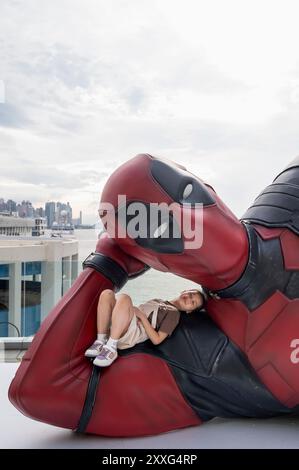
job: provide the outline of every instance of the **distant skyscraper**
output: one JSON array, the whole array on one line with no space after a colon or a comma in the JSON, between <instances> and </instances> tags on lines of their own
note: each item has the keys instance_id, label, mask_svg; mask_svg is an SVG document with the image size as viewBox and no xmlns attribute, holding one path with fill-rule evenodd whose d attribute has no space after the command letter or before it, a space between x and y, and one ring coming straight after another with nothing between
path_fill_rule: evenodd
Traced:
<instances>
[{"instance_id":1,"label":"distant skyscraper","mask_svg":"<svg viewBox=\"0 0 299 470\"><path fill-rule=\"evenodd\" d=\"M80 211L80 218L79 216L80 222L79 222L81 226L82 224L82 211Z\"/></svg>"},{"instance_id":2,"label":"distant skyscraper","mask_svg":"<svg viewBox=\"0 0 299 470\"><path fill-rule=\"evenodd\" d=\"M69 203L70 202L67 202L66 209L68 214L67 217L67 221L70 225L72 222L72 208Z\"/></svg>"},{"instance_id":3,"label":"distant skyscraper","mask_svg":"<svg viewBox=\"0 0 299 470\"><path fill-rule=\"evenodd\" d=\"M45 215L47 219L47 227L50 228L52 227L53 223L55 220L55 202L47 202L45 205Z\"/></svg>"},{"instance_id":4,"label":"distant skyscraper","mask_svg":"<svg viewBox=\"0 0 299 470\"><path fill-rule=\"evenodd\" d=\"M56 205L57 208L56 213L56 217L55 219L58 224L64 224L62 225L68 224L72 224L72 207L71 207L69 202L67 202L67 204L59 202L57 202Z\"/></svg>"},{"instance_id":5,"label":"distant skyscraper","mask_svg":"<svg viewBox=\"0 0 299 470\"><path fill-rule=\"evenodd\" d=\"M34 212L31 201L26 200L28 201L23 200L22 203L17 205L17 210L18 214L20 217L33 218L34 214Z\"/></svg>"},{"instance_id":6,"label":"distant skyscraper","mask_svg":"<svg viewBox=\"0 0 299 470\"><path fill-rule=\"evenodd\" d=\"M35 210L35 216L38 217L43 217L45 216L45 212L43 208L41 207L37 208Z\"/></svg>"},{"instance_id":7,"label":"distant skyscraper","mask_svg":"<svg viewBox=\"0 0 299 470\"><path fill-rule=\"evenodd\" d=\"M17 206L16 202L10 199L5 202L6 201L2 198L0 198L0 211L3 212L7 212L11 214L17 211Z\"/></svg>"},{"instance_id":8,"label":"distant skyscraper","mask_svg":"<svg viewBox=\"0 0 299 470\"><path fill-rule=\"evenodd\" d=\"M10 213L15 212L16 212L17 208L16 203L15 201L8 199L6 205L7 205L7 209Z\"/></svg>"}]
</instances>

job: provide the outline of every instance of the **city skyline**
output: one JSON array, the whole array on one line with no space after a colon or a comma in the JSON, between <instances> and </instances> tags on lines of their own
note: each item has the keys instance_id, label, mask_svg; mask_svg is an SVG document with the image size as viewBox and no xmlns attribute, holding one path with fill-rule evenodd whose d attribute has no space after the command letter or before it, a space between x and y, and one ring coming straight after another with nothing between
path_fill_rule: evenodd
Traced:
<instances>
[{"instance_id":1,"label":"city skyline","mask_svg":"<svg viewBox=\"0 0 299 470\"><path fill-rule=\"evenodd\" d=\"M51 200L53 201L46 201L40 204L40 207L35 207L29 199L22 199L22 201L20 202L18 202L10 198L4 197L0 197L0 212L1 210L1 205L4 201L5 204L9 203L13 203L17 205L16 206L20 205L24 203L27 204L31 204L34 209L37 210L40 208L42 208L42 204L45 207L47 203L64 204L66 203L61 201L62 200L57 201ZM70 204L68 200L66 204ZM15 212L15 210L13 210L11 211ZM79 212L82 212L80 209Z\"/></svg>"},{"instance_id":2,"label":"city skyline","mask_svg":"<svg viewBox=\"0 0 299 470\"><path fill-rule=\"evenodd\" d=\"M53 223L58 223L82 225L83 213L81 209L78 216L79 217L74 217L72 207L68 200L67 203L60 201L47 201L44 203L44 207L34 207L31 201L24 199L19 203L11 199L6 199L0 196L0 212L5 213L16 214L20 217L29 218L43 217L47 219L48 228L52 227Z\"/></svg>"}]
</instances>

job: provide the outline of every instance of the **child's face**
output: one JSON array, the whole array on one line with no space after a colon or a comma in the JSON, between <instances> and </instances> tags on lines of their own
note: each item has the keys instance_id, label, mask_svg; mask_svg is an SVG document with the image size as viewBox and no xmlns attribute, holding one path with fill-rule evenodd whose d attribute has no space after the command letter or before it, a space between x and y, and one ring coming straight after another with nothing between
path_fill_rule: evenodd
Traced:
<instances>
[{"instance_id":1,"label":"child's face","mask_svg":"<svg viewBox=\"0 0 299 470\"><path fill-rule=\"evenodd\" d=\"M191 289L189 290L184 290L180 295L178 299L180 305L180 309L186 311L186 313L190 313L195 309L201 306L203 302L203 297L197 290L193 290Z\"/></svg>"}]
</instances>

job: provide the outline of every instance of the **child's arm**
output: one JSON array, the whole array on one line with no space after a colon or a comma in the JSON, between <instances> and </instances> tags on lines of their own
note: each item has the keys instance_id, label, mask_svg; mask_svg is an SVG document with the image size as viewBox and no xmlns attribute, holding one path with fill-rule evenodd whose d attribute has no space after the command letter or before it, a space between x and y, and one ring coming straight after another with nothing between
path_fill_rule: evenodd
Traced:
<instances>
[{"instance_id":1,"label":"child's arm","mask_svg":"<svg viewBox=\"0 0 299 470\"><path fill-rule=\"evenodd\" d=\"M147 317L138 307L133 307L135 313L137 317L142 323L145 330L149 338L155 346L156 345L157 345L164 341L168 335L167 333L160 331L157 332L152 326Z\"/></svg>"}]
</instances>

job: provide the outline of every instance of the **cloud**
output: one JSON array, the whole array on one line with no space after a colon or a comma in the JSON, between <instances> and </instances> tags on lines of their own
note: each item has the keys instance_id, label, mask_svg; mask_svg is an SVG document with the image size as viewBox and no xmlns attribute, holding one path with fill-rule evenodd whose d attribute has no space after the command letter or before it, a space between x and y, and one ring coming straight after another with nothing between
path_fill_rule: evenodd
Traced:
<instances>
[{"instance_id":1,"label":"cloud","mask_svg":"<svg viewBox=\"0 0 299 470\"><path fill-rule=\"evenodd\" d=\"M49 188L61 188L68 189L76 187L79 190L88 184L101 181L106 174L98 172L79 171L79 172L70 171L66 168L61 169L49 166L44 166L41 168L32 166L30 162L25 163L15 162L16 164L13 173L10 168L1 168L1 180L6 179L16 183L26 183L33 184Z\"/></svg>"},{"instance_id":2,"label":"cloud","mask_svg":"<svg viewBox=\"0 0 299 470\"><path fill-rule=\"evenodd\" d=\"M19 128L27 126L30 122L30 120L23 114L21 110L9 103L5 103L0 104L0 127L8 127Z\"/></svg>"},{"instance_id":3,"label":"cloud","mask_svg":"<svg viewBox=\"0 0 299 470\"><path fill-rule=\"evenodd\" d=\"M3 198L30 199L39 204L49 199L69 200L78 210L82 208L86 221L93 219L103 185L111 172L126 160L141 152L157 154L180 162L211 183L227 203L239 216L243 213L256 195L299 151L298 125L299 55L298 51L297 4L289 0L276 2L269 8L254 0L245 6L233 0L204 2L190 0L188 7L180 1L119 0L109 3L102 0L89 0L88 6L81 0L63 0L50 2L2 0L0 24L1 80L5 83L6 103L0 105L0 156L1 164L0 185Z\"/></svg>"}]
</instances>

